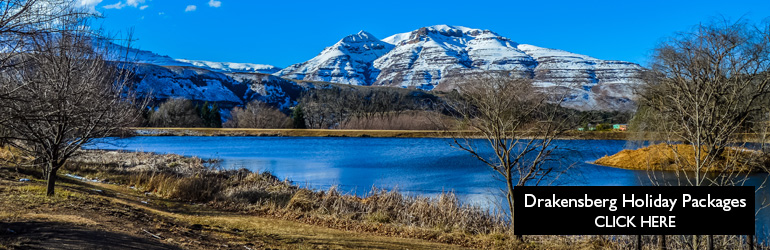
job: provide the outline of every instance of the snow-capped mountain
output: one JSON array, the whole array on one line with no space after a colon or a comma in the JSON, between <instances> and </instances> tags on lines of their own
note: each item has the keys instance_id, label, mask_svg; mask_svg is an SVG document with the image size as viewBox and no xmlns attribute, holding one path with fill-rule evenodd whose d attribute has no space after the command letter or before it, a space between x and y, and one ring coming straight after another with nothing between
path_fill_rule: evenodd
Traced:
<instances>
[{"instance_id":1,"label":"snow-capped mountain","mask_svg":"<svg viewBox=\"0 0 770 250\"><path fill-rule=\"evenodd\" d=\"M128 60L139 63L161 66L174 66L193 67L205 69L218 72L229 73L257 73L272 74L281 70L281 68L270 65L249 63L217 62L198 60L177 59L164 55L160 55L150 51L133 48L126 51L126 47L112 43L112 51L117 52L113 56L117 60L123 60L126 56Z\"/></svg>"},{"instance_id":2,"label":"snow-capped mountain","mask_svg":"<svg viewBox=\"0 0 770 250\"><path fill-rule=\"evenodd\" d=\"M319 81L351 84L358 85L370 85L374 79L370 78L373 61L393 49L394 45L378 40L372 35L364 31L360 31L359 33L347 36L338 42L322 51L319 55L305 62L292 65L276 73L274 75L294 79L312 81Z\"/></svg>"},{"instance_id":3,"label":"snow-capped mountain","mask_svg":"<svg viewBox=\"0 0 770 250\"><path fill-rule=\"evenodd\" d=\"M127 60L133 63L132 69L134 73L132 89L142 96L147 96L157 102L179 97L199 101L217 102L222 107L227 109L237 106L241 106L253 100L258 100L285 109L293 106L303 91L307 89L307 85L270 75L281 69L271 65L247 63L213 62L209 61L178 59L148 51L133 48L129 49L118 44L108 43L110 52L109 59L115 61L123 61Z\"/></svg>"},{"instance_id":4,"label":"snow-capped mountain","mask_svg":"<svg viewBox=\"0 0 770 250\"><path fill-rule=\"evenodd\" d=\"M518 43L491 31L457 26L437 25L390 36L380 41L364 31L344 38L309 61L293 65L273 75L301 80L322 81L360 85L372 85L419 88L426 90L450 90L460 84L463 76L492 71L503 71L534 79L537 85L547 89L567 87L572 90L566 105L580 109L598 109L613 110L634 108L632 87L640 81L637 74L643 70L641 66L628 62L603 60L559 50Z\"/></svg>"},{"instance_id":5,"label":"snow-capped mountain","mask_svg":"<svg viewBox=\"0 0 770 250\"><path fill-rule=\"evenodd\" d=\"M276 73L282 69L271 65L262 64L246 63L218 62L215 62L199 60L175 59L177 61L191 64L197 67L208 68L214 70L223 72L244 73L262 73L269 74Z\"/></svg>"},{"instance_id":6,"label":"snow-capped mountain","mask_svg":"<svg viewBox=\"0 0 770 250\"><path fill-rule=\"evenodd\" d=\"M143 96L149 95L154 101L162 101L166 99L179 97L199 101L217 102L222 107L227 108L243 105L253 100L257 100L274 105L285 110L293 106L302 93L311 85L298 83L268 74L255 73L222 72L194 66L163 66L151 64L141 63L133 67L134 75L134 84L130 87Z\"/></svg>"},{"instance_id":7,"label":"snow-capped mountain","mask_svg":"<svg viewBox=\"0 0 770 250\"><path fill-rule=\"evenodd\" d=\"M461 84L465 76L487 72L503 72L517 76L534 79L536 85L547 91L551 89L570 90L570 94L564 99L567 106L583 110L626 110L635 108L633 87L640 82L639 73L644 70L641 66L628 62L603 60L564 51L517 43L492 31L455 26L437 25L390 36L380 40L364 31L343 38L308 61L292 65L284 69L262 64L215 62L196 60L177 59L144 50L133 49L127 54L138 63L136 88L161 100L172 97L182 97L202 101L213 101L235 105L242 105L254 99L262 100L283 107L291 107L304 90L314 87L312 82L328 82L359 85L386 86L441 91L451 90Z\"/></svg>"}]
</instances>

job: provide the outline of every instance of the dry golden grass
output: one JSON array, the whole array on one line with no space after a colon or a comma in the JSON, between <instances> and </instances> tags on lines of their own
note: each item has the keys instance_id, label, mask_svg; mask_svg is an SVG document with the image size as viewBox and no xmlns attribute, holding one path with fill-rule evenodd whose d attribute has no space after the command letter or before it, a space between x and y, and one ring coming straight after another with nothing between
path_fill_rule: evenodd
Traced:
<instances>
[{"instance_id":1,"label":"dry golden grass","mask_svg":"<svg viewBox=\"0 0 770 250\"><path fill-rule=\"evenodd\" d=\"M384 235L415 238L464 246L490 246L495 243L486 240L484 235L498 233L510 237L506 232L508 226L501 215L493 215L482 209L462 204L454 194L449 193L432 198L405 195L397 191L375 190L364 198L340 193L334 188L322 191L309 190L281 180L268 173L253 173L247 170L224 170L205 167L203 161L193 159L185 160L173 155L164 155L95 151L77 159L81 161L67 165L66 170L79 175L124 184L165 199L188 202L206 203L223 211L254 214L290 220L332 228ZM99 160L99 155L105 156L110 159ZM148 158L159 158L151 162Z\"/></svg>"},{"instance_id":2,"label":"dry golden grass","mask_svg":"<svg viewBox=\"0 0 770 250\"><path fill-rule=\"evenodd\" d=\"M200 175L200 171L188 171L175 175L168 172L136 178L143 186L134 189L126 185L89 182L85 182L63 177L54 197L45 197L45 181L16 172L0 164L0 230L9 225L19 234L9 238L0 237L0 248L23 249L35 246L41 248L54 248L63 241L88 248L141 249L156 249L158 245L174 246L186 249L460 249L467 247L485 249L629 249L635 242L633 237L619 236L527 236L525 243L513 241L509 232L490 230L473 231L468 229L481 229L484 225L474 224L485 220L474 216L484 215L459 206L452 193L433 199L407 196L391 191L377 190L365 198L340 194L334 189L318 192L298 188L280 181L270 174L230 171L228 175ZM206 186L181 184L179 180L187 178L214 178L224 188L212 201L191 203L174 196L189 192L193 193ZM162 167L141 167L141 172L111 170L108 175L117 180L130 180L130 178L116 178L118 174L136 176L143 171L169 171ZM79 232L64 238L50 232L74 229ZM101 169L136 168L119 164L107 164ZM726 241L731 249L746 249L737 241ZM654 247L653 238L646 237L644 243ZM144 192L151 187L168 191ZM32 178L31 182L19 182L18 178ZM415 220L419 225L406 223L404 219ZM53 247L39 247L42 242ZM99 169L93 165L83 169Z\"/></svg>"},{"instance_id":3,"label":"dry golden grass","mask_svg":"<svg viewBox=\"0 0 770 250\"><path fill-rule=\"evenodd\" d=\"M695 151L691 145L683 144L678 144L670 145L662 143L634 150L624 150L613 155L609 156L604 156L593 163L600 165L629 169L640 170L657 170L672 171L677 170L690 171L694 171ZM714 172L725 171L725 166L731 166L731 170L742 171L761 171L766 164L766 157L757 152L740 148L729 148L722 153L721 159L715 161L714 167L705 170ZM705 153L702 153L701 159L705 159Z\"/></svg>"},{"instance_id":4,"label":"dry golden grass","mask_svg":"<svg viewBox=\"0 0 770 250\"><path fill-rule=\"evenodd\" d=\"M210 206L165 199L120 185L100 183L80 182L66 178L61 180L67 183L57 187L57 196L45 197L45 181L34 179L30 182L14 181L25 176L0 166L0 207L0 248L19 249L35 248L48 249L58 249L64 243L91 249L169 249L175 247L183 249L401 249L466 249L461 246L444 244L411 238L393 237L350 230L342 230L289 220L217 210ZM72 233L60 234L61 231L76 230Z\"/></svg>"},{"instance_id":5,"label":"dry golden grass","mask_svg":"<svg viewBox=\"0 0 770 250\"><path fill-rule=\"evenodd\" d=\"M429 111L408 111L398 114L393 114L382 116L373 115L373 116L364 118L360 117L353 117L348 121L340 125L340 129L355 129L378 130L397 130L420 131L441 131L445 128L450 128L455 126L456 121L452 118L448 116Z\"/></svg>"},{"instance_id":6,"label":"dry golden grass","mask_svg":"<svg viewBox=\"0 0 770 250\"><path fill-rule=\"evenodd\" d=\"M30 158L26 156L22 155L24 154L19 150L10 146L5 145L7 146L0 146L0 164L14 164L29 160Z\"/></svg>"}]
</instances>

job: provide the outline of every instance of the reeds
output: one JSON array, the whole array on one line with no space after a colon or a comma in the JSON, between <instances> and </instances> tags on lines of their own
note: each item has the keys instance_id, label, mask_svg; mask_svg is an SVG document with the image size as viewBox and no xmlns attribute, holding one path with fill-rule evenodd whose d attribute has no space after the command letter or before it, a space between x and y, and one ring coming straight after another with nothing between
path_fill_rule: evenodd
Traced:
<instances>
[{"instance_id":1,"label":"reeds","mask_svg":"<svg viewBox=\"0 0 770 250\"><path fill-rule=\"evenodd\" d=\"M313 190L282 181L269 172L255 173L245 169L227 170L216 167L216 161L207 161L200 158L144 153L89 151L68 165L65 170L91 178L95 177L112 182L133 186L143 192L151 192L160 197L207 204L215 208L242 213L267 215L335 228L376 233L386 235L417 238L477 248L530 249L632 249L637 242L635 236L527 236L524 243L513 240L505 215L490 212L479 207L462 203L453 192L445 192L432 197L410 195L394 190L374 188L364 197L342 193L334 186L326 190ZM708 237L702 236L696 241L690 236L668 236L666 243L669 249L693 248L694 241L699 247L706 247ZM734 236L714 236L715 246L719 249L746 249L748 244L746 237ZM656 249L660 242L658 236L643 236L643 249ZM768 244L759 244L756 249L766 249Z\"/></svg>"},{"instance_id":2,"label":"reeds","mask_svg":"<svg viewBox=\"0 0 770 250\"><path fill-rule=\"evenodd\" d=\"M320 191L300 187L279 179L268 172L258 173L251 172L245 169L233 170L218 169L212 163L199 158L143 153L93 151L85 154L67 167L69 171L132 186L144 192L151 192L161 197L193 202L208 202L218 207L231 210L267 211L294 216L311 217L329 221L348 221L373 224L387 224L400 227L415 227L445 233L457 233L474 235L507 232L508 225L503 214L494 214L479 207L462 203L453 192L442 193L434 197L427 197L405 194L395 190L385 190L374 187L365 197L342 193L335 187Z\"/></svg>"}]
</instances>

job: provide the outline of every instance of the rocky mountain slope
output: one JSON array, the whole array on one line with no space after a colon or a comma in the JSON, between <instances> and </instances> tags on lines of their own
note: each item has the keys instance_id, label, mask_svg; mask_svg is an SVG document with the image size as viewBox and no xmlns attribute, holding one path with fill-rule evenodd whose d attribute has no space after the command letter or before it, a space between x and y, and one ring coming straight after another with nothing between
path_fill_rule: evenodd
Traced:
<instances>
[{"instance_id":1,"label":"rocky mountain slope","mask_svg":"<svg viewBox=\"0 0 770 250\"><path fill-rule=\"evenodd\" d=\"M394 48L394 45L378 40L372 35L364 31L360 31L359 33L347 36L335 44L325 49L317 56L305 62L292 65L276 73L274 75L294 79L312 81L319 81L360 85L370 85L377 77L370 72L373 61L381 57Z\"/></svg>"},{"instance_id":2,"label":"rocky mountain slope","mask_svg":"<svg viewBox=\"0 0 770 250\"><path fill-rule=\"evenodd\" d=\"M163 101L169 98L179 97L199 101L218 102L221 107L228 108L245 104L253 100L257 100L275 105L280 108L288 108L294 105L294 101L311 85L300 83L271 75L273 73L278 72L280 68L270 65L247 63L214 62L197 60L176 59L149 51L132 48L128 51L120 45L113 45L120 55L127 55L131 61L136 62L133 68L134 75L132 88L143 96L149 96L157 102Z\"/></svg>"},{"instance_id":3,"label":"rocky mountain slope","mask_svg":"<svg viewBox=\"0 0 770 250\"><path fill-rule=\"evenodd\" d=\"M245 104L253 100L257 100L274 105L280 108L288 108L294 105L294 101L308 88L312 87L312 85L295 82L267 74L256 73L223 72L192 66L166 66L138 63L134 69L134 83L132 87L141 95L148 96L157 101L162 101L169 98L180 97L193 100L216 102L226 108Z\"/></svg>"},{"instance_id":4,"label":"rocky mountain slope","mask_svg":"<svg viewBox=\"0 0 770 250\"><path fill-rule=\"evenodd\" d=\"M463 76L491 71L503 71L534 79L537 85L545 89L566 87L571 90L566 100L567 106L585 110L601 109L608 110L621 110L634 108L632 87L640 81L638 75L643 69L640 65L627 62L603 60L559 50L518 43L488 30L473 29L459 26L437 25L395 35L379 40L364 31L344 38L309 61L289 66L273 75L300 80L324 81L348 84L403 87L430 90L450 90L461 84Z\"/></svg>"},{"instance_id":5,"label":"rocky mountain slope","mask_svg":"<svg viewBox=\"0 0 770 250\"><path fill-rule=\"evenodd\" d=\"M303 91L313 86L310 82L327 82L358 85L384 86L421 89L429 91L449 91L461 84L465 76L487 72L505 72L512 75L534 79L535 83L545 91L554 89L569 90L569 95L564 98L566 106L582 110L626 110L635 108L633 87L640 82L638 74L644 69L640 66L629 62L603 60L564 51L517 43L492 31L455 26L437 25L390 36L381 40L364 31L345 37L310 60L281 69L270 65L245 63L234 63L176 59L144 50L132 49L129 54L134 55L137 62L136 88L142 93L149 94L160 100L172 97L183 97L196 100L242 105L254 99L262 100L283 107L290 107Z\"/></svg>"},{"instance_id":6,"label":"rocky mountain slope","mask_svg":"<svg viewBox=\"0 0 770 250\"><path fill-rule=\"evenodd\" d=\"M128 59L129 60L144 64L148 64L160 66L171 66L192 67L204 69L217 72L230 73L255 73L272 74L281 70L282 69L271 65L248 63L215 62L199 60L177 59L164 55L160 55L150 51L133 48L126 51L126 47L114 44L115 48L111 49L117 52L118 55L127 55Z\"/></svg>"}]
</instances>

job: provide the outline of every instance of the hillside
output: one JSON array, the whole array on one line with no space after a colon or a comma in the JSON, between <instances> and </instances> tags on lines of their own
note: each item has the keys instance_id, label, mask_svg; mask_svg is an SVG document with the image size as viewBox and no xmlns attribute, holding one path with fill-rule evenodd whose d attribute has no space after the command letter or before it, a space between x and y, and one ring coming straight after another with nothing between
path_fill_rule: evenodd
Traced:
<instances>
[{"instance_id":1,"label":"hillside","mask_svg":"<svg viewBox=\"0 0 770 250\"><path fill-rule=\"evenodd\" d=\"M365 31L346 36L308 61L295 64L284 69L264 64L219 62L196 60L176 59L145 50L131 49L130 53L139 64L137 68L137 89L144 94L151 94L158 100L176 97L223 103L227 106L242 105L252 100L261 100L283 108L291 107L301 93L317 84L334 83L364 86L377 86L421 89L427 91L449 91L458 87L466 76L488 72L504 72L513 76L530 78L544 91L568 89L570 93L565 100L565 106L580 110L631 110L635 108L634 86L641 81L638 74L644 69L640 66L630 62L604 60L560 50L519 43L489 30L475 29L459 26L437 25L389 36L381 40Z\"/></svg>"},{"instance_id":2,"label":"hillside","mask_svg":"<svg viewBox=\"0 0 770 250\"><path fill-rule=\"evenodd\" d=\"M568 88L573 91L566 101L567 106L582 110L628 110L634 107L632 87L640 82L638 74L644 69L640 66L629 62L603 60L559 50L517 43L492 31L468 28L460 26L436 25L390 36L379 41L365 31L346 37L308 61L292 65L273 75L301 80L320 81L359 85L386 86L446 91L456 88L464 76L488 72L509 72L514 75L534 79L537 85L547 91L553 88Z\"/></svg>"}]
</instances>

